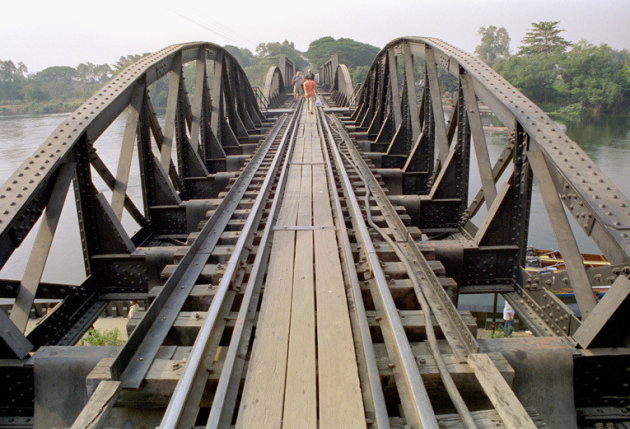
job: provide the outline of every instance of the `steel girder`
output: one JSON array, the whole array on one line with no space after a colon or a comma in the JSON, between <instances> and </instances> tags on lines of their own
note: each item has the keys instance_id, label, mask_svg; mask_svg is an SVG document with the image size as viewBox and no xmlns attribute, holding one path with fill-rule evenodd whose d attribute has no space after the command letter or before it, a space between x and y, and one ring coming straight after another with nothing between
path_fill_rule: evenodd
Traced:
<instances>
[{"instance_id":1,"label":"steel girder","mask_svg":"<svg viewBox=\"0 0 630 429\"><path fill-rule=\"evenodd\" d=\"M591 290L592 282L583 265L573 232L564 211L572 213L586 234L591 237L610 261L625 266L630 262L630 201L602 172L575 142L571 141L543 111L482 61L438 39L407 37L394 40L382 49L374 61L358 96L358 105L352 116L355 126L355 138L368 140L372 158L382 167L402 172L383 177L401 177L403 195L394 197L408 206L418 226L428 235L438 254L457 281L462 292L516 292L514 304L522 310L536 312L556 327L546 326L540 331L573 334L579 322L568 308L552 298L548 290L527 292L532 286L541 282L523 275L528 232L532 183L537 182L561 252L567 261L565 283L574 289L583 321L594 308L596 301ZM479 103L483 103L509 130L509 142L495 163L491 164L480 115ZM452 112L446 121L438 70L446 71L457 79ZM481 186L469 205L469 160L471 143L474 148ZM485 203L486 215L471 221ZM607 320L599 320L593 329L603 329ZM611 276L607 284L612 284L617 276Z\"/></svg>"},{"instance_id":2,"label":"steel girder","mask_svg":"<svg viewBox=\"0 0 630 429\"><path fill-rule=\"evenodd\" d=\"M99 298L106 293L146 293L151 272L169 262L169 258L151 256L144 252L137 253L136 247L162 234L184 234L188 233L187 216L198 217L195 211L207 209L187 201L191 198L213 198L224 188L231 176L224 171L232 165L239 165L250 144L258 139L264 119L249 82L238 62L224 48L208 43L189 43L171 46L141 59L124 70L81 106L52 133L33 155L24 162L0 189L0 266L4 265L44 212L46 218L38 232L25 275L17 289L9 292L17 298L11 314L12 323L5 319L3 324L14 323L19 333L23 332L34 298L40 294L38 287L69 185L73 181L85 266L88 278L82 286L75 287L29 337L35 347L46 344L70 343L81 335L107 303ZM126 110L126 123L116 176L98 155L98 137ZM150 85L164 77L169 82L164 126L158 122L149 94ZM134 146L137 146L144 207L138 209L127 193ZM182 66L192 62L195 68L192 100L186 92ZM121 218L125 209L142 229L131 237L123 227ZM96 188L92 175L96 171L112 192L111 202ZM16 346L13 355L21 355L24 348ZM39 332L54 332L54 337ZM174 163L173 150L177 151Z\"/></svg>"}]
</instances>

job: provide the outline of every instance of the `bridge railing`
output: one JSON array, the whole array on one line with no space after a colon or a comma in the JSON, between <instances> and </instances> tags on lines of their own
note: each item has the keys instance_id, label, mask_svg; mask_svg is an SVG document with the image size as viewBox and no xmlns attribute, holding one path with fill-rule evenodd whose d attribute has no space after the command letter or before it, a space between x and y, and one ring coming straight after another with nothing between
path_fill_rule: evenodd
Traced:
<instances>
[{"instance_id":1,"label":"bridge railing","mask_svg":"<svg viewBox=\"0 0 630 429\"><path fill-rule=\"evenodd\" d=\"M582 323L588 323L593 332L601 331L612 317L588 317L597 308L592 286L598 283L621 284L630 270L630 202L582 150L538 107L487 65L476 58L438 39L409 37L393 40L377 56L361 89L353 116L357 138L370 139L374 158L383 168L382 173L400 195L396 198L406 204L415 222L427 236L450 273L454 273L461 293L502 292L541 334L574 335ZM541 274L529 275L525 270L533 182L538 185L547 214L567 269L550 279ZM574 232L565 212L573 215L582 231L596 243L612 265L597 272L585 269ZM503 151L492 160L480 114L481 102L508 128L508 139ZM582 318L582 322L544 286L555 283L573 288ZM444 90L450 81L453 102L446 105ZM622 302L606 303L609 316L616 311Z\"/></svg>"},{"instance_id":2,"label":"bridge railing","mask_svg":"<svg viewBox=\"0 0 630 429\"><path fill-rule=\"evenodd\" d=\"M208 206L188 198L215 198L226 185L244 159L247 148L262 131L264 117L259 109L256 97L241 67L229 53L219 46L207 43L190 43L171 46L143 58L125 69L61 123L32 156L23 163L0 189L0 267L5 264L39 219L43 219L38 229L23 278L17 282L3 282L2 298L17 298L9 318L0 309L0 338L4 339L3 355L22 358L28 350L50 344L74 344L97 317L108 301L102 297L108 294L124 296L147 292L149 279L156 276L166 263L172 263L174 255L165 248L143 254L136 252L137 246L150 244L154 236L169 236L175 240L189 232L189 223L199 213L204 213ZM87 278L81 285L38 288L70 184L74 185L78 226ZM113 170L99 154L99 137L120 116L126 121L117 169ZM27 336L23 335L33 300L41 294L63 300ZM164 120L159 119L150 97L151 85L163 78L167 81L168 91ZM142 201L140 207L127 193L130 175L141 181ZM189 62L193 68L192 97L187 93L183 69ZM123 227L122 216L126 211L140 229L134 233ZM94 179L97 174L109 191L102 190ZM137 150L137 167L132 168L134 148Z\"/></svg>"},{"instance_id":3,"label":"bridge railing","mask_svg":"<svg viewBox=\"0 0 630 429\"><path fill-rule=\"evenodd\" d=\"M265 112L271 107L271 103L270 101L259 87L251 87L254 92L256 96L257 102L260 109L264 112Z\"/></svg>"}]
</instances>

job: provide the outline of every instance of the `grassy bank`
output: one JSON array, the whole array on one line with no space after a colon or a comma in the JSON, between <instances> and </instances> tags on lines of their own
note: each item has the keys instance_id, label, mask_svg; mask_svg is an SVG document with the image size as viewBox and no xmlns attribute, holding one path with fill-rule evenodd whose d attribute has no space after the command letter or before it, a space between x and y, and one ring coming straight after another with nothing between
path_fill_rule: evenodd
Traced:
<instances>
[{"instance_id":1,"label":"grassy bank","mask_svg":"<svg viewBox=\"0 0 630 429\"><path fill-rule=\"evenodd\" d=\"M82 104L84 100L76 99L72 100L56 101L23 103L15 104L0 104L0 115L40 114L65 113L72 112Z\"/></svg>"}]
</instances>

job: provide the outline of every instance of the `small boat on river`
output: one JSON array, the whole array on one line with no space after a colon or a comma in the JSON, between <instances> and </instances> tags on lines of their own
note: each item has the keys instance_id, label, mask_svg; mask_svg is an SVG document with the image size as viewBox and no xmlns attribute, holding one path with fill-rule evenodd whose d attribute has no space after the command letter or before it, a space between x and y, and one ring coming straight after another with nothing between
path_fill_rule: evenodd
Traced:
<instances>
[{"instance_id":1,"label":"small boat on river","mask_svg":"<svg viewBox=\"0 0 630 429\"><path fill-rule=\"evenodd\" d=\"M566 270L565 262L561 253L556 250L535 249L531 247L527 249L526 271L532 274L540 273L555 272L559 273ZM604 255L584 253L582 255L584 265L586 269L610 265L610 263ZM570 298L574 297L573 290L569 287L563 288L550 288L550 291L560 298ZM606 293L610 287L609 285L594 285L593 290L600 298Z\"/></svg>"}]
</instances>

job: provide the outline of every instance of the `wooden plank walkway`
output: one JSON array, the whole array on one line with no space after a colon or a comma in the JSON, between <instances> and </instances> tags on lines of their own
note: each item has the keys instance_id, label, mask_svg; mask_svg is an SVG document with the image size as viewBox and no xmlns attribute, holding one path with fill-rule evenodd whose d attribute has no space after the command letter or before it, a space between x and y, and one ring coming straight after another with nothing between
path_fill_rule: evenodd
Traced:
<instances>
[{"instance_id":1,"label":"wooden plank walkway","mask_svg":"<svg viewBox=\"0 0 630 429\"><path fill-rule=\"evenodd\" d=\"M296 146L290 161L288 181L276 223L262 305L256 331L256 335L237 420L237 427L280 427L293 428L366 427L364 411L347 301L329 194L321 142L314 115L303 112L298 130ZM290 227L309 227L300 230Z\"/></svg>"}]
</instances>

